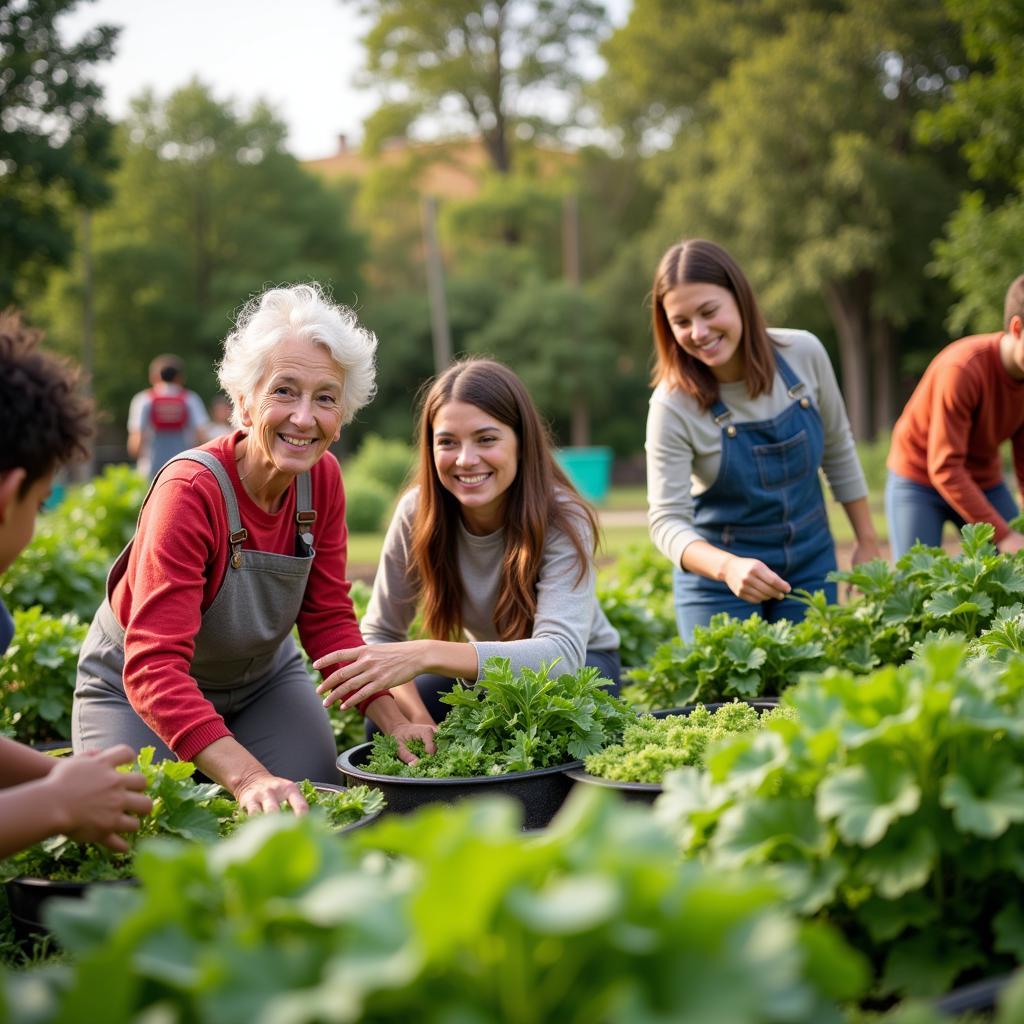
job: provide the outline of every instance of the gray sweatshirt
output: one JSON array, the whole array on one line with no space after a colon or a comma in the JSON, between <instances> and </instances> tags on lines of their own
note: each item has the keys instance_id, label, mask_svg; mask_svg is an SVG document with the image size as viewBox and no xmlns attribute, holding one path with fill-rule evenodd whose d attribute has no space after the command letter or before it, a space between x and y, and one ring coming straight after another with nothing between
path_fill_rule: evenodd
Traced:
<instances>
[{"instance_id":1,"label":"gray sweatshirt","mask_svg":"<svg viewBox=\"0 0 1024 1024\"><path fill-rule=\"evenodd\" d=\"M517 641L499 641L493 618L499 588L504 550L503 529L481 537L472 534L459 522L457 562L464 593L462 616L465 634L478 652L478 679L484 662L492 656L509 657L513 672L525 667L536 668L559 657L557 672L576 672L583 664L586 650L618 650L620 638L600 607L595 594L595 571L592 563L582 582L577 584L578 564L570 539L561 531L549 531L542 555L537 587L537 604L532 635ZM416 611L418 592L410 555L413 518L418 498L418 488L412 488L399 502L386 535L369 606L359 628L368 644L404 641Z\"/></svg>"},{"instance_id":2,"label":"gray sweatshirt","mask_svg":"<svg viewBox=\"0 0 1024 1024\"><path fill-rule=\"evenodd\" d=\"M694 497L708 488L718 475L721 456L721 428L713 423L712 412L702 410L694 398L662 383L651 394L647 424L646 448L649 531L654 544L678 567L686 546L701 537L694 528ZM771 328L770 335L799 380L806 385L807 393L822 418L826 443L821 466L837 501L844 503L867 496L867 487L853 441L845 407L830 359L820 340L808 331ZM792 402L781 374L776 372L772 392L751 399L744 381L720 384L720 397L737 423L775 418Z\"/></svg>"}]
</instances>

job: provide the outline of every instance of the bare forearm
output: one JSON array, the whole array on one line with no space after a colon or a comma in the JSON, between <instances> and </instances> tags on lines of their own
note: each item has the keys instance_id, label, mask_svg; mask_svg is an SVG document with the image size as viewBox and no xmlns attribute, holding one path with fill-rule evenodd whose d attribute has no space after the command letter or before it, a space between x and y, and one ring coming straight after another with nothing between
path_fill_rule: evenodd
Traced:
<instances>
[{"instance_id":1,"label":"bare forearm","mask_svg":"<svg viewBox=\"0 0 1024 1024\"><path fill-rule=\"evenodd\" d=\"M256 778L270 774L268 770L243 746L231 737L224 736L213 742L192 759L201 772L237 797L239 790Z\"/></svg>"},{"instance_id":2,"label":"bare forearm","mask_svg":"<svg viewBox=\"0 0 1024 1024\"><path fill-rule=\"evenodd\" d=\"M843 502L843 506L857 540L862 543L877 543L877 536L874 528L867 497L848 502Z\"/></svg>"},{"instance_id":3,"label":"bare forearm","mask_svg":"<svg viewBox=\"0 0 1024 1024\"><path fill-rule=\"evenodd\" d=\"M724 581L727 566L730 559L734 557L728 552L702 540L696 540L686 546L681 559L681 568L689 572L715 580Z\"/></svg>"},{"instance_id":4,"label":"bare forearm","mask_svg":"<svg viewBox=\"0 0 1024 1024\"><path fill-rule=\"evenodd\" d=\"M53 767L54 759L31 748L6 738L0 737L0 789L21 784L45 777Z\"/></svg>"},{"instance_id":5,"label":"bare forearm","mask_svg":"<svg viewBox=\"0 0 1024 1024\"><path fill-rule=\"evenodd\" d=\"M47 790L44 779L37 779L0 793L0 857L5 857L64 830L69 827Z\"/></svg>"}]
</instances>

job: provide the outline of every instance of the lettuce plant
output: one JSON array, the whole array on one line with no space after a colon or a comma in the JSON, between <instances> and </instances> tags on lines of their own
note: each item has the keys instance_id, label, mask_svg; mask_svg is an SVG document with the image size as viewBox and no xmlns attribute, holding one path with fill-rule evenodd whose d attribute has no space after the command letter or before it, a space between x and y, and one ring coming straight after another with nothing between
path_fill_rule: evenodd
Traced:
<instances>
[{"instance_id":1,"label":"lettuce plant","mask_svg":"<svg viewBox=\"0 0 1024 1024\"><path fill-rule=\"evenodd\" d=\"M1001 665L982 659L967 660L964 644L946 640L925 645L917 661L864 676L836 670L800 683L783 698L797 716L767 723L760 732L739 734L709 753L706 770L685 767L667 777L657 813L676 827L684 850L723 869L757 865L786 886L796 908L835 921L858 948L871 950L879 995L935 995L980 973L999 973L1024 958L1024 665L1020 659Z\"/></svg>"},{"instance_id":2,"label":"lettuce plant","mask_svg":"<svg viewBox=\"0 0 1024 1024\"><path fill-rule=\"evenodd\" d=\"M99 893L53 909L50 921L72 962L0 979L0 1015L13 1024L98 1020L111 1024L161 1019L207 1024L269 1024L273 1022L508 1022L512 1024L632 1024L639 1021L727 1021L731 1024L840 1024L838 1001L857 997L865 980L864 962L824 924L801 924L778 905L778 889L748 876L708 872L696 864L679 865L674 843L645 810L618 806L602 793L575 794L543 838L524 837L511 801L487 800L391 818L339 842L311 820L278 815L255 819L218 846L153 843L138 855L139 889Z\"/></svg>"}]
</instances>

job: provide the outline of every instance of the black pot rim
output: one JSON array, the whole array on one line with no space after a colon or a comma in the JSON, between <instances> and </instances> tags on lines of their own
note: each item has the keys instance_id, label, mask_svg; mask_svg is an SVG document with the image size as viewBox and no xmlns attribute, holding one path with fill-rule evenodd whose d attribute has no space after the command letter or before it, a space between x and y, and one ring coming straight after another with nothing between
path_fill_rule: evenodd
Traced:
<instances>
[{"instance_id":1,"label":"black pot rim","mask_svg":"<svg viewBox=\"0 0 1024 1024\"><path fill-rule=\"evenodd\" d=\"M649 794L660 794L663 790L663 784L657 783L639 782L612 780L590 774L582 769L576 769L566 770L565 774L575 782L596 785L617 790Z\"/></svg>"},{"instance_id":2,"label":"black pot rim","mask_svg":"<svg viewBox=\"0 0 1024 1024\"><path fill-rule=\"evenodd\" d=\"M336 765L343 774L363 781L398 785L427 786L464 786L468 784L502 784L517 780L555 774L562 774L583 765L582 759L553 766L498 775L441 778L412 778L372 773L354 763L354 759L369 751L372 747L372 742L365 742L348 749L338 756Z\"/></svg>"}]
</instances>

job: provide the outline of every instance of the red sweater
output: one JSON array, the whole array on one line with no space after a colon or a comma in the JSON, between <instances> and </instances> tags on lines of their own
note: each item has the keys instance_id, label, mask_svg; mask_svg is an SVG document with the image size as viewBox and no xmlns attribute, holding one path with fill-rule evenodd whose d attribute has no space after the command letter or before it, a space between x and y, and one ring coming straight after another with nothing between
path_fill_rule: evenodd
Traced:
<instances>
[{"instance_id":1,"label":"red sweater","mask_svg":"<svg viewBox=\"0 0 1024 1024\"><path fill-rule=\"evenodd\" d=\"M226 507L214 474L196 462L176 462L161 474L143 509L125 574L113 584L110 601L115 618L125 627L124 689L132 706L149 727L183 760L189 760L217 739L231 734L222 718L203 695L189 670L202 614L216 597L225 574L230 553ZM327 452L311 470L312 503L318 514L313 528L316 551L297 623L303 647L313 660L336 649L363 645L349 593L351 584L346 580L347 537L344 493L338 461ZM281 509L271 515L254 504L239 480L233 452L242 432L216 438L202 447L222 461L234 486L243 526L249 531L243 548L290 555L295 553L295 486L288 489Z\"/></svg>"},{"instance_id":2,"label":"red sweater","mask_svg":"<svg viewBox=\"0 0 1024 1024\"><path fill-rule=\"evenodd\" d=\"M949 345L933 359L894 427L887 466L895 473L936 490L967 523L986 522L993 524L997 542L1009 532L1008 525L982 492L998 485L1003 479L999 445L1012 438L1016 477L1024 490L1024 381L1013 380L999 358L1001 333L967 337Z\"/></svg>"}]
</instances>

